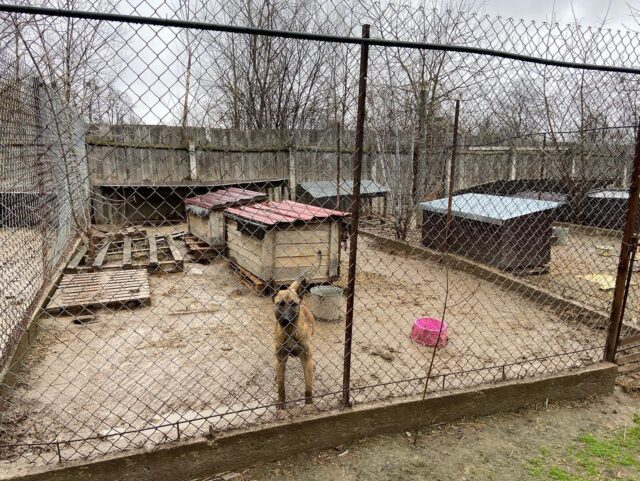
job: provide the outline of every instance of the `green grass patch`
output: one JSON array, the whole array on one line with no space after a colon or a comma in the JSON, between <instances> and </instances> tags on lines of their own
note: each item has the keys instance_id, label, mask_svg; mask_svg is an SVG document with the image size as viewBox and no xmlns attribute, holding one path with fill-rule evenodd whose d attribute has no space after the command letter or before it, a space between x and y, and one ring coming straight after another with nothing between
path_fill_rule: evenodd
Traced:
<instances>
[{"instance_id":1,"label":"green grass patch","mask_svg":"<svg viewBox=\"0 0 640 481\"><path fill-rule=\"evenodd\" d=\"M604 436L589 434L581 436L572 445L560 450L552 450L547 447L542 447L538 456L528 461L527 468L531 478L537 480L578 481L600 481L617 479L626 480L640 480L640 415L634 415L633 423L629 428L616 431L612 434Z\"/></svg>"}]
</instances>

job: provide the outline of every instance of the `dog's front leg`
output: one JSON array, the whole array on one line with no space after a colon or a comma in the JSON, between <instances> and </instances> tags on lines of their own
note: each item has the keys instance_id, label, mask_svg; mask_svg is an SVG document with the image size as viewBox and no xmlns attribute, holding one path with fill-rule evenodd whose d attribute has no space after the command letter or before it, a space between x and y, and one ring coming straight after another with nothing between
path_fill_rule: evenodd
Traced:
<instances>
[{"instance_id":1,"label":"dog's front leg","mask_svg":"<svg viewBox=\"0 0 640 481\"><path fill-rule=\"evenodd\" d=\"M278 395L278 400L277 409L284 409L285 405L285 381L286 357L282 358L280 356L276 356L276 375Z\"/></svg>"},{"instance_id":2,"label":"dog's front leg","mask_svg":"<svg viewBox=\"0 0 640 481\"><path fill-rule=\"evenodd\" d=\"M305 404L312 404L313 388L313 360L312 356L308 354L304 354L302 358L303 370L304 370L305 390Z\"/></svg>"}]
</instances>

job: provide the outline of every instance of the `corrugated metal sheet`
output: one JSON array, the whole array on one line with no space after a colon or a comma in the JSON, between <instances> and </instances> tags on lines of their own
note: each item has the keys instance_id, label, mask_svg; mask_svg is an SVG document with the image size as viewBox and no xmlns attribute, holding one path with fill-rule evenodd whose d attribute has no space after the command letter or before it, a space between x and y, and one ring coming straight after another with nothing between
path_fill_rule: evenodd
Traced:
<instances>
[{"instance_id":1,"label":"corrugated metal sheet","mask_svg":"<svg viewBox=\"0 0 640 481\"><path fill-rule=\"evenodd\" d=\"M200 214L200 209L213 210L220 209L239 204L252 201L261 201L267 199L267 195L263 193L234 187L224 189L215 191L200 196L196 196L185 199L185 203L188 210L190 205L199 209L194 209L195 213Z\"/></svg>"},{"instance_id":2,"label":"corrugated metal sheet","mask_svg":"<svg viewBox=\"0 0 640 481\"><path fill-rule=\"evenodd\" d=\"M629 199L629 192L625 190L599 190L597 191L592 191L587 194L588 197L595 198L618 199Z\"/></svg>"},{"instance_id":3,"label":"corrugated metal sheet","mask_svg":"<svg viewBox=\"0 0 640 481\"><path fill-rule=\"evenodd\" d=\"M501 224L507 220L558 207L562 204L556 202L524 198L498 196L483 194L470 193L453 196L452 201L452 215L459 217L496 224ZM448 208L448 198L441 198L434 201L419 203L420 209L440 213L446 213Z\"/></svg>"},{"instance_id":4,"label":"corrugated metal sheet","mask_svg":"<svg viewBox=\"0 0 640 481\"><path fill-rule=\"evenodd\" d=\"M285 200L278 202L267 202L238 207L232 207L225 210L225 215L231 217L238 218L270 226L282 223L291 223L301 221L306 222L331 218L341 218L349 215L348 213Z\"/></svg>"},{"instance_id":5,"label":"corrugated metal sheet","mask_svg":"<svg viewBox=\"0 0 640 481\"><path fill-rule=\"evenodd\" d=\"M530 190L519 192L513 195L513 197L524 198L539 200L552 201L562 203L566 203L567 195L561 193Z\"/></svg>"},{"instance_id":6,"label":"corrugated metal sheet","mask_svg":"<svg viewBox=\"0 0 640 481\"><path fill-rule=\"evenodd\" d=\"M312 198L319 199L333 197L337 196L337 181L310 181L297 184L301 191L308 193ZM369 196L374 197L379 196L383 196L388 193L388 189L377 183L371 180L361 180L361 196ZM340 191L340 196L351 196L353 188L353 180L346 180L341 182Z\"/></svg>"}]
</instances>

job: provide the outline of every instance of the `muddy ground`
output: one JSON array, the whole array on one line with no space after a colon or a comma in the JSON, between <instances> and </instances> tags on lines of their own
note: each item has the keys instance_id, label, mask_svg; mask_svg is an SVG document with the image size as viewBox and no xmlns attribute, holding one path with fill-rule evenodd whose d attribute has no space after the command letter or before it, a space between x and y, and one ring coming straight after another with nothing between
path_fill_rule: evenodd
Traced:
<instances>
[{"instance_id":1,"label":"muddy ground","mask_svg":"<svg viewBox=\"0 0 640 481\"><path fill-rule=\"evenodd\" d=\"M547 271L541 274L531 274L521 273L520 277L527 282L540 286L564 297L584 303L606 313L610 311L613 293L613 289L601 289L599 285L580 276L599 274L607 276L616 276L621 239L620 234L611 231L568 224L557 224L563 231L562 241L551 246L551 258ZM640 283L633 281L628 300L626 322L640 325ZM365 229L375 234L390 238L395 238L394 232L390 225L382 225L370 223ZM421 231L417 229L410 229L407 235L407 242L417 246L421 245ZM635 265L635 270L640 270L640 259Z\"/></svg>"},{"instance_id":2,"label":"muddy ground","mask_svg":"<svg viewBox=\"0 0 640 481\"><path fill-rule=\"evenodd\" d=\"M560 477L561 472L575 470L572 452L580 443L580 437L586 435L606 439L633 426L633 416L640 413L640 399L617 391L614 395L585 402L542 405L517 412L465 420L455 423L432 427L420 436L417 447L413 445L413 438L405 434L378 436L335 448L296 456L282 461L252 468L241 473L243 480L268 481L284 480L313 481L391 481L399 480L456 481L475 480L516 481L521 480L640 479L640 453L635 452L635 460L626 466L618 465L603 469L604 476L584 477Z\"/></svg>"},{"instance_id":3,"label":"muddy ground","mask_svg":"<svg viewBox=\"0 0 640 481\"><path fill-rule=\"evenodd\" d=\"M185 272L151 275L151 306L98 312L96 322L77 326L69 316L44 316L40 321L41 335L26 363L10 407L1 420L0 442L29 444L74 439L79 441L60 444L62 459L84 458L134 447L147 447L182 437L298 415L337 406L341 394L344 323L317 323L314 339L315 363L314 405L302 408L303 386L301 365L293 359L287 372L288 411L275 412L273 353L273 320L270 299L242 285L222 258L208 265L185 263ZM441 317L446 297L449 344L437 352L429 390L447 389L574 368L600 360L605 333L592 330L570 312L560 312L459 271L449 271L438 263L374 248L370 241L361 237L358 264L352 374L353 399L355 403L419 393L433 351L408 339L413 320L423 316ZM56 446L3 448L0 457L8 462L57 462ZM343 281L347 270L343 254Z\"/></svg>"}]
</instances>

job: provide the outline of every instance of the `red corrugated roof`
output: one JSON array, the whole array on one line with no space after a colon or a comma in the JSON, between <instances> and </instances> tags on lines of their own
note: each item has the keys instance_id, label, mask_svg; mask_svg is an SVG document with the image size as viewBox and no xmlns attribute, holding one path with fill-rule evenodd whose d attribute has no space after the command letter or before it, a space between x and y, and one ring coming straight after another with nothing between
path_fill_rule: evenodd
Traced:
<instances>
[{"instance_id":1,"label":"red corrugated roof","mask_svg":"<svg viewBox=\"0 0 640 481\"><path fill-rule=\"evenodd\" d=\"M278 202L269 201L240 207L232 207L225 210L226 214L267 225L274 225L280 223L290 223L298 221L305 221L320 220L332 217L336 218L348 216L348 213L285 200Z\"/></svg>"},{"instance_id":2,"label":"red corrugated roof","mask_svg":"<svg viewBox=\"0 0 640 481\"><path fill-rule=\"evenodd\" d=\"M224 189L211 192L204 195L192 197L185 199L185 204L197 206L206 209L213 209L226 207L252 200L258 201L262 200L266 200L267 196L263 193L234 187Z\"/></svg>"}]
</instances>

